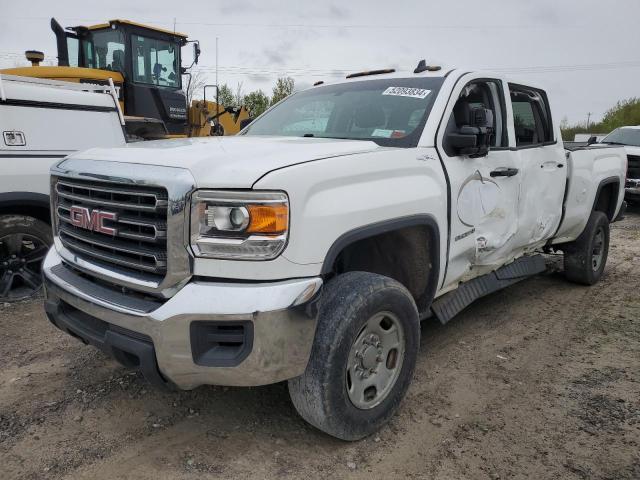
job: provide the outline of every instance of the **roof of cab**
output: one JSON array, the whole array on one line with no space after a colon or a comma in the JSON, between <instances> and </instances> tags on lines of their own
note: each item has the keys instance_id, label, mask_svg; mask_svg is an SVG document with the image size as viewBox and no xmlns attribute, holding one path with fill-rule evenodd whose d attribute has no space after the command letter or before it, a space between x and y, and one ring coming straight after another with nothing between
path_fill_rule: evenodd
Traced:
<instances>
[{"instance_id":1,"label":"roof of cab","mask_svg":"<svg viewBox=\"0 0 640 480\"><path fill-rule=\"evenodd\" d=\"M503 72L497 72L474 68L457 68L442 66L437 70L426 70L415 74L413 69L409 70L397 70L387 69L383 70L377 69L369 71L361 72L354 71L345 77L333 80L321 80L315 83L312 88L316 88L344 83L355 82L360 82L377 79L410 78L443 78L452 75L458 78L470 73L476 74L479 78L489 78L503 79L510 84L519 85L529 87L534 89L546 91L545 87L530 79L521 79L513 78ZM378 71L389 72L387 73L377 73Z\"/></svg>"},{"instance_id":2,"label":"roof of cab","mask_svg":"<svg viewBox=\"0 0 640 480\"><path fill-rule=\"evenodd\" d=\"M134 26L174 36L180 37L186 39L188 35L182 33L160 28L139 23L131 21L124 19L112 19L105 23L84 27L90 30L97 30L107 28L111 28L112 25L117 24L122 24Z\"/></svg>"}]
</instances>

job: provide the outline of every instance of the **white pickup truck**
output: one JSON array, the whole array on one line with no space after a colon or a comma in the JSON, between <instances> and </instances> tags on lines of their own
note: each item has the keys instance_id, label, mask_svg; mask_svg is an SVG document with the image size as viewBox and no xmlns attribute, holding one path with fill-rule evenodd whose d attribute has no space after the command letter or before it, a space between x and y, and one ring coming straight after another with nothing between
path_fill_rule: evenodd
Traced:
<instances>
[{"instance_id":1,"label":"white pickup truck","mask_svg":"<svg viewBox=\"0 0 640 480\"><path fill-rule=\"evenodd\" d=\"M640 126L625 126L616 129L601 140L601 144L623 146L627 154L628 164L626 183L626 201L636 204L640 203Z\"/></svg>"},{"instance_id":2,"label":"white pickup truck","mask_svg":"<svg viewBox=\"0 0 640 480\"><path fill-rule=\"evenodd\" d=\"M567 278L591 286L601 277L608 256L610 222L615 220L623 203L626 160L623 149L603 146L565 150L545 90L489 73L442 69L421 64L412 72L375 71L352 75L345 81L315 87L293 95L264 113L235 137L150 142L77 153L53 167L51 181L55 244L44 261L46 312L55 326L142 372L149 381L188 390L204 384L251 386L287 381L293 404L304 419L331 435L348 440L360 439L381 427L397 409L411 381L420 342L420 320L433 316L446 323L475 299L545 270L540 251L563 251Z\"/></svg>"},{"instance_id":3,"label":"white pickup truck","mask_svg":"<svg viewBox=\"0 0 640 480\"><path fill-rule=\"evenodd\" d=\"M41 262L52 242L50 225L49 172L52 165L71 153L93 147L108 147L124 145L125 141L117 97L110 86L74 83L0 74L0 131L2 135L0 142L0 302L20 299L28 296L41 288Z\"/></svg>"}]
</instances>

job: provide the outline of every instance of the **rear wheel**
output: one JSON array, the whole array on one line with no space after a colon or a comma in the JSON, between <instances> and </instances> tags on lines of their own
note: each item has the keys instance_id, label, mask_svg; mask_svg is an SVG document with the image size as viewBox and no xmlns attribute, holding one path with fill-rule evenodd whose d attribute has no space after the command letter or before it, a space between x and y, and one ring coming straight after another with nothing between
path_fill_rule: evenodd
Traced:
<instances>
[{"instance_id":1,"label":"rear wheel","mask_svg":"<svg viewBox=\"0 0 640 480\"><path fill-rule=\"evenodd\" d=\"M609 219L603 212L593 211L582 234L573 242L564 246L564 265L565 275L570 281L586 285L592 285L599 281L603 273L607 261L609 245Z\"/></svg>"},{"instance_id":2,"label":"rear wheel","mask_svg":"<svg viewBox=\"0 0 640 480\"><path fill-rule=\"evenodd\" d=\"M399 283L387 277L365 272L348 272L326 284L320 307L316 334L309 363L303 375L289 381L289 390L292 401L299 414L308 422L326 433L344 440L357 440L375 432L385 424L396 411L407 390L413 374L419 346L420 332L417 309L411 294Z\"/></svg>"},{"instance_id":3,"label":"rear wheel","mask_svg":"<svg viewBox=\"0 0 640 480\"><path fill-rule=\"evenodd\" d=\"M52 241L51 229L49 225L33 217L18 215L2 215L0 219L0 301L5 302L20 300L33 295L42 288L41 268L42 262Z\"/></svg>"}]
</instances>

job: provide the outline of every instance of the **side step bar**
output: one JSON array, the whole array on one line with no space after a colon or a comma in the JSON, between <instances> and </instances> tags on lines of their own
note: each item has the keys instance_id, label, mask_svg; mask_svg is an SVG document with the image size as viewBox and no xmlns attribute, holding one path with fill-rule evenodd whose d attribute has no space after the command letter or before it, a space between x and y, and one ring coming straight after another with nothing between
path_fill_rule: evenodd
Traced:
<instances>
[{"instance_id":1,"label":"side step bar","mask_svg":"<svg viewBox=\"0 0 640 480\"><path fill-rule=\"evenodd\" d=\"M431 307L433 314L439 319L442 324L446 323L477 299L502 289L534 275L544 272L546 268L544 258L539 255L521 257L509 264L502 267L495 271L476 278L462 284L454 291L450 292L435 300Z\"/></svg>"}]
</instances>

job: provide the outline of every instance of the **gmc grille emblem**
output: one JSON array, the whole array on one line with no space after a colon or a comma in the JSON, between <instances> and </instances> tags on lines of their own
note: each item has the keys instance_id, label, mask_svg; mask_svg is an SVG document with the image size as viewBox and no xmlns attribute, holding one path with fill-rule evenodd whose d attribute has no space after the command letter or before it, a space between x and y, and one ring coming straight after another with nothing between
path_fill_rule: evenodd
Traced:
<instances>
[{"instance_id":1,"label":"gmc grille emblem","mask_svg":"<svg viewBox=\"0 0 640 480\"><path fill-rule=\"evenodd\" d=\"M118 231L114 228L104 225L105 220L117 221L117 213L98 210L90 210L89 208L78 206L72 206L70 209L70 216L71 222L74 226L85 229L105 234L115 236Z\"/></svg>"}]
</instances>

